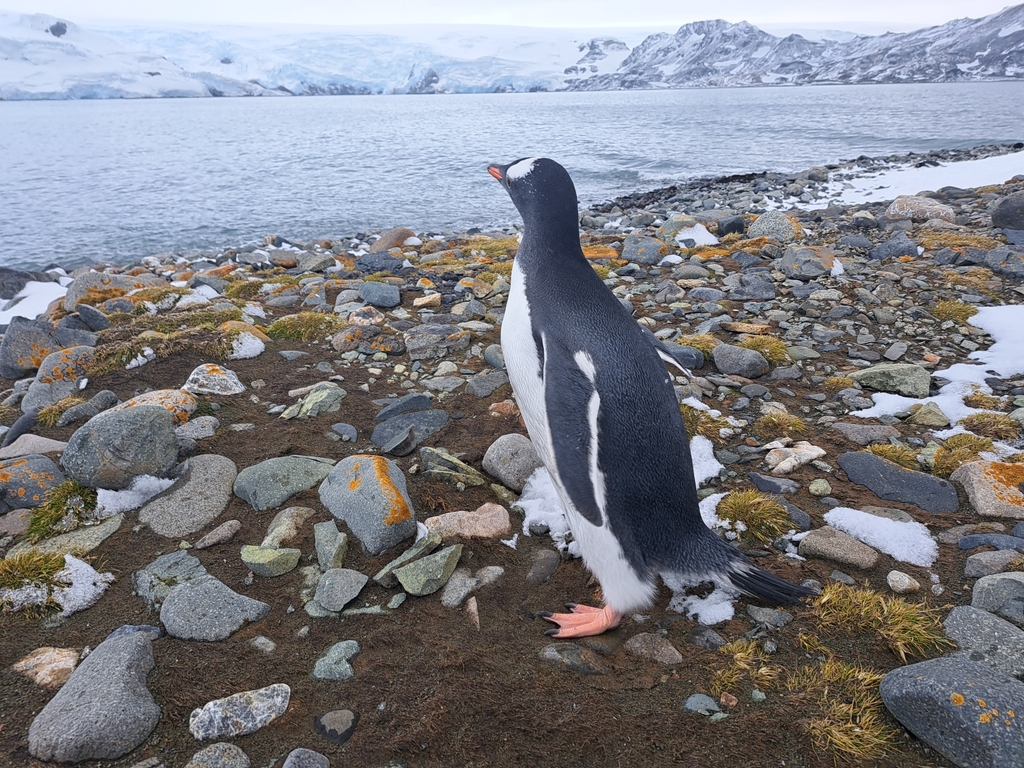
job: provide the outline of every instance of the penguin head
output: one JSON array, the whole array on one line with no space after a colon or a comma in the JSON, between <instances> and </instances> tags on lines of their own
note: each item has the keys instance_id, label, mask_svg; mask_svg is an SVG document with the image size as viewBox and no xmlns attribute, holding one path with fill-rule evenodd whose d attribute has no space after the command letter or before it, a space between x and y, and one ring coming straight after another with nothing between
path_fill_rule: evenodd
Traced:
<instances>
[{"instance_id":1,"label":"penguin head","mask_svg":"<svg viewBox=\"0 0 1024 768\"><path fill-rule=\"evenodd\" d=\"M575 187L567 171L558 163L548 158L531 157L521 159L507 165L491 164L487 171L505 187L528 228L553 226L569 228L574 236L578 236L578 205Z\"/></svg>"}]
</instances>

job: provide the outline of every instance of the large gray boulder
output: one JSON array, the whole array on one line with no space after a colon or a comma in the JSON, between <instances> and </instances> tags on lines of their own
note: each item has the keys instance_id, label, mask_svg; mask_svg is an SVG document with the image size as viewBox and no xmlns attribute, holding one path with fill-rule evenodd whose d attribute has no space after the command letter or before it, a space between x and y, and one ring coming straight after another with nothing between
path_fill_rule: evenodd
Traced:
<instances>
[{"instance_id":1,"label":"large gray boulder","mask_svg":"<svg viewBox=\"0 0 1024 768\"><path fill-rule=\"evenodd\" d=\"M43 360L32 383L21 404L22 413L26 413L52 405L67 397L76 396L82 388L95 352L94 347L84 346L75 346L52 353Z\"/></svg>"},{"instance_id":2,"label":"large gray boulder","mask_svg":"<svg viewBox=\"0 0 1024 768\"><path fill-rule=\"evenodd\" d=\"M258 511L268 510L281 505L294 494L312 487L326 478L334 467L334 461L325 458L297 455L291 455L269 459L244 469L235 478L233 488L235 494L247 502Z\"/></svg>"},{"instance_id":3,"label":"large gray boulder","mask_svg":"<svg viewBox=\"0 0 1024 768\"><path fill-rule=\"evenodd\" d=\"M490 446L485 454L482 462L484 470L508 488L520 493L530 475L542 464L531 439L517 432L499 436Z\"/></svg>"},{"instance_id":4,"label":"large gray boulder","mask_svg":"<svg viewBox=\"0 0 1024 768\"><path fill-rule=\"evenodd\" d=\"M0 343L0 377L10 379L20 379L32 374L37 370L47 356L61 349L62 345L52 336L53 324L44 319L32 320L21 317L13 317Z\"/></svg>"},{"instance_id":5,"label":"large gray boulder","mask_svg":"<svg viewBox=\"0 0 1024 768\"><path fill-rule=\"evenodd\" d=\"M921 398L928 397L931 375L928 370L919 365L907 363L886 363L848 373L848 377L866 387L878 391L903 395L908 397Z\"/></svg>"},{"instance_id":6,"label":"large gray boulder","mask_svg":"<svg viewBox=\"0 0 1024 768\"><path fill-rule=\"evenodd\" d=\"M237 472L234 462L225 457L214 454L207 454L192 457L181 475L172 486L145 504L139 512L139 520L158 534L170 538L180 538L200 530L219 516L227 506L231 498L233 485Z\"/></svg>"},{"instance_id":7,"label":"large gray boulder","mask_svg":"<svg viewBox=\"0 0 1024 768\"><path fill-rule=\"evenodd\" d=\"M36 717L28 729L29 752L37 759L60 762L78 762L86 760L114 760L138 747L155 728L160 716L160 709L146 686L146 677L154 665L150 635L145 632L132 632L105 639L84 659L65 684Z\"/></svg>"}]
</instances>

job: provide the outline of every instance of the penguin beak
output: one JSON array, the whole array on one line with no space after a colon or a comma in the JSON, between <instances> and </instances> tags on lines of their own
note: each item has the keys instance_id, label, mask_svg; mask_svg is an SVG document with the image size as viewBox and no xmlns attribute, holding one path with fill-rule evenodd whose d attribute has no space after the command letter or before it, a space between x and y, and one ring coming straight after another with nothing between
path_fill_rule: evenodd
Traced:
<instances>
[{"instance_id":1,"label":"penguin beak","mask_svg":"<svg viewBox=\"0 0 1024 768\"><path fill-rule=\"evenodd\" d=\"M496 164L488 166L487 170L490 175L501 183L503 187L508 188L507 180L505 177L505 172L508 166L500 166Z\"/></svg>"}]
</instances>

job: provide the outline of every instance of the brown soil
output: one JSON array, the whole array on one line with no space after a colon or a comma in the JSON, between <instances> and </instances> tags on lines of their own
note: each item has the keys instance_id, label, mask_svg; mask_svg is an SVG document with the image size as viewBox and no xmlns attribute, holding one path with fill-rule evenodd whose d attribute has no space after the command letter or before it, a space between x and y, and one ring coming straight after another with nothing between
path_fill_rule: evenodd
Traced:
<instances>
[{"instance_id":1,"label":"brown soil","mask_svg":"<svg viewBox=\"0 0 1024 768\"><path fill-rule=\"evenodd\" d=\"M708 692L712 672L726 665L727 657L686 642L696 622L666 610L670 594L664 588L646 623L626 619L602 657L611 674L586 676L539 661L549 626L534 613L558 608L567 601L594 602L599 599L580 560L563 562L549 582L538 586L525 582L534 548L552 546L547 537L520 537L517 550L496 542L467 541L462 566L504 566L506 577L478 593L481 629L476 630L465 612L443 609L437 596L410 599L391 615L312 620L300 607L298 572L246 584L247 571L237 555L240 544L260 542L274 511L257 513L237 497L217 522L237 517L244 525L232 543L195 553L209 571L233 589L272 605L270 616L220 643L184 642L164 636L153 644L156 665L146 682L164 712L156 729L143 745L120 760L81 764L125 767L156 755L170 768L180 768L203 746L188 734L189 712L213 699L283 681L292 688L287 714L256 733L234 740L258 766L278 765L293 748L306 747L328 755L334 766L381 766L391 759L412 766L799 766L832 768L837 757L815 747L806 729L816 711L808 696L774 688L765 703L753 704L747 679L734 692L741 702L717 724L682 710L682 702L693 692ZM336 366L348 395L340 412L305 421L285 422L266 414L267 403L289 403L288 390L327 378L314 364L339 357L328 348L274 341L260 358L228 364L246 384L262 378L267 385L238 396L217 398L222 431L201 443L200 451L228 456L241 469L269 458L294 453L339 458L365 450L377 408L370 399L404 391L382 379L367 394L357 387L367 376L364 368ZM27 753L27 727L53 694L11 671L10 665L39 646L94 647L122 624L159 624L131 589L131 574L178 545L143 528L134 532L134 512L125 525L89 557L97 568L114 572L118 579L95 606L56 624L23 614L0 615L0 766L41 766ZM512 396L507 385L488 399L460 393L443 402L450 415L465 414L425 443L447 447L479 468L483 452L498 435L522 429L515 418L488 416L488 404ZM797 606L795 622L774 634L780 644L775 663L790 671L809 661L795 640L801 631L816 633L841 659L887 671L901 661L873 636L820 627L807 607ZM89 392L110 388L124 399L147 389L180 386L203 357L187 352L90 382ZM459 490L408 471L418 460L415 454L397 461L407 473L410 493L420 519L434 513L475 507L494 498L488 487ZM332 643L357 639L363 650L354 660L355 678L339 683L312 680L314 662ZM620 643L637 632L663 630L685 659L674 668L629 654ZM350 741L336 747L313 731L313 717L337 707L355 710L362 717ZM945 766L949 764L904 732L888 759L859 763L876 766ZM785 578L827 580L833 566L822 561L795 562L772 555L757 561ZM331 518L313 489L288 500L318 510L296 545L312 558L312 523ZM834 494L846 505L901 506L880 500L862 488L837 479ZM876 570L855 577L885 590L885 573L898 566L928 585L927 573L883 556ZM946 545L936 569L947 586L959 589L963 556ZM346 565L371 575L396 553L368 559L353 545ZM361 432L358 444L335 442L326 437L331 422L352 422ZM857 448L830 430L809 438L834 456ZM738 617L714 628L731 641L752 628L741 605ZM358 603L386 603L394 593L369 582ZM804 490L791 499L821 522L822 506ZM968 520L966 515L933 515L928 521L934 530ZM278 649L267 655L249 643L258 634L272 638ZM311 356L289 363L276 353L282 349L308 349ZM798 393L787 405L796 410L809 390L802 382L784 382ZM746 465L737 465L737 477L724 487L747 488ZM967 600L948 590L942 598L920 598L939 605ZM67 440L74 428L39 430L42 435ZM255 431L231 432L223 427L240 422L256 423ZM820 472L805 467L794 475L804 485ZM301 640L295 636L307 624L310 634Z\"/></svg>"}]
</instances>

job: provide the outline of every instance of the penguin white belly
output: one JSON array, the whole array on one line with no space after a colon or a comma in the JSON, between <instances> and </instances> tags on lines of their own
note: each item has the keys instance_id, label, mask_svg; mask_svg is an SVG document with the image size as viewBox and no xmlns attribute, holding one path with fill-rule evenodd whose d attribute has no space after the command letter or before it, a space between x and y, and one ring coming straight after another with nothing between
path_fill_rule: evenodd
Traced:
<instances>
[{"instance_id":1,"label":"penguin white belly","mask_svg":"<svg viewBox=\"0 0 1024 768\"><path fill-rule=\"evenodd\" d=\"M607 516L602 509L602 524L596 526L577 510L565 488L557 465L546 406L543 366L538 352L523 275L516 264L513 269L511 288L501 331L502 348L511 385L531 439L552 479L574 538L578 544L585 564L600 582L606 604L622 613L649 606L656 588L653 582L641 577L629 564L621 544L609 528ZM601 404L595 390L589 416L591 449L596 457L597 447L597 417ZM605 481L594 460L591 464L590 482L603 487ZM576 360L559 360L556 364L579 365ZM592 364L589 371L581 368L588 377L593 375Z\"/></svg>"}]
</instances>

